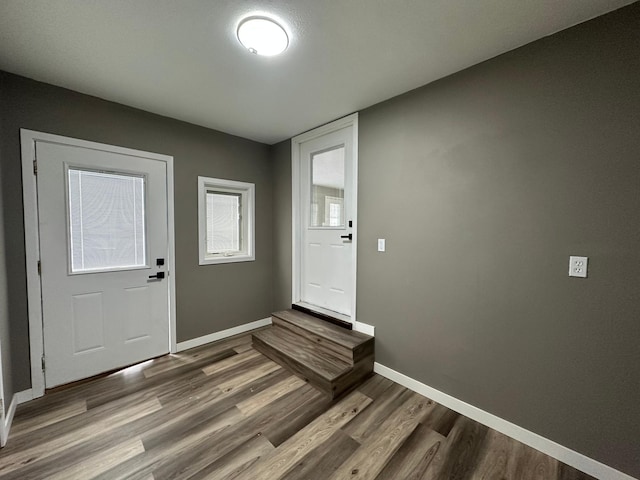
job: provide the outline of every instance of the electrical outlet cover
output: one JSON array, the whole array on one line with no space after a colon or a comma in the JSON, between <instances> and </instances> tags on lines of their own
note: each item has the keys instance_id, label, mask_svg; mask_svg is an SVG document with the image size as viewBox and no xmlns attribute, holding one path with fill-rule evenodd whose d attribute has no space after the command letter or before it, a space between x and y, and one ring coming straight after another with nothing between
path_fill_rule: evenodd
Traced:
<instances>
[{"instance_id":1,"label":"electrical outlet cover","mask_svg":"<svg viewBox=\"0 0 640 480\"><path fill-rule=\"evenodd\" d=\"M570 256L569 271L569 276L574 277L587 278L588 257L578 256Z\"/></svg>"}]
</instances>

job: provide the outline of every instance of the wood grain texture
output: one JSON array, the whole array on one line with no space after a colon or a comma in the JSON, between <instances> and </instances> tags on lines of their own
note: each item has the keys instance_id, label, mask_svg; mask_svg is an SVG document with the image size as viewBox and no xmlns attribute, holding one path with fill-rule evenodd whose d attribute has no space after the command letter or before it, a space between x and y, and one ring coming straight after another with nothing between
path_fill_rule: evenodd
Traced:
<instances>
[{"instance_id":1,"label":"wood grain texture","mask_svg":"<svg viewBox=\"0 0 640 480\"><path fill-rule=\"evenodd\" d=\"M318 446L312 454L307 455L301 460L282 478L285 480L325 480L348 458L359 448L360 444L342 431L338 430L325 442Z\"/></svg>"},{"instance_id":2,"label":"wood grain texture","mask_svg":"<svg viewBox=\"0 0 640 480\"><path fill-rule=\"evenodd\" d=\"M370 436L354 454L348 459L343 464L329 479L333 480L342 480L347 478L364 480L376 478L388 462L422 420L429 409L433 406L433 402L418 394L412 393L407 400L386 419L377 430L375 435Z\"/></svg>"},{"instance_id":3,"label":"wood grain texture","mask_svg":"<svg viewBox=\"0 0 640 480\"><path fill-rule=\"evenodd\" d=\"M361 333L341 328L309 315L295 310L288 310L272 314L273 326L252 335L254 348L285 367L327 394L331 398L336 398L350 390L372 374L374 361L374 339Z\"/></svg>"},{"instance_id":4,"label":"wood grain texture","mask_svg":"<svg viewBox=\"0 0 640 480\"><path fill-rule=\"evenodd\" d=\"M249 416L268 405L274 400L284 395L301 387L307 383L298 377L292 376L288 378L244 401L237 404L238 409L246 416Z\"/></svg>"},{"instance_id":5,"label":"wood grain texture","mask_svg":"<svg viewBox=\"0 0 640 480\"><path fill-rule=\"evenodd\" d=\"M302 357L301 355L291 356L288 351L290 347L287 346L285 351L281 351L278 343L270 341L261 337L253 336L253 348L260 352L274 361L282 365L288 370L302 378L305 382L309 382L327 395L331 395L332 389L332 379L334 375L330 375L328 379L326 374L321 373L310 367L310 363L307 356ZM346 366L345 370L350 367Z\"/></svg>"},{"instance_id":6,"label":"wood grain texture","mask_svg":"<svg viewBox=\"0 0 640 480\"><path fill-rule=\"evenodd\" d=\"M293 397L301 399L286 413L281 422L268 424L261 432L276 447L282 444L306 425L321 415L331 404L331 400L324 395L318 396L318 391L309 385L306 385L299 389Z\"/></svg>"},{"instance_id":7,"label":"wood grain texture","mask_svg":"<svg viewBox=\"0 0 640 480\"><path fill-rule=\"evenodd\" d=\"M214 480L218 479L233 480L235 479L260 459L274 450L273 445L263 436L255 436L248 441L190 477L189 480Z\"/></svg>"},{"instance_id":8,"label":"wood grain texture","mask_svg":"<svg viewBox=\"0 0 640 480\"><path fill-rule=\"evenodd\" d=\"M412 394L412 392L397 384L393 384L385 392L384 398L377 401L369 408L342 429L355 440L362 443L375 432L377 432L381 424L388 419L390 412L394 411L402 405Z\"/></svg>"},{"instance_id":9,"label":"wood grain texture","mask_svg":"<svg viewBox=\"0 0 640 480\"><path fill-rule=\"evenodd\" d=\"M272 316L284 321L303 330L313 333L315 336L328 339L347 348L353 349L364 343L370 341L372 337L359 332L348 330L318 319L312 316L296 310L286 310L273 313Z\"/></svg>"},{"instance_id":10,"label":"wood grain texture","mask_svg":"<svg viewBox=\"0 0 640 480\"><path fill-rule=\"evenodd\" d=\"M287 474L298 462L317 447L321 445L326 441L341 427L345 425L371 403L371 399L356 391L345 398L281 445L273 454L257 464L238 478L245 480L252 480L256 478L280 478Z\"/></svg>"},{"instance_id":11,"label":"wood grain texture","mask_svg":"<svg viewBox=\"0 0 640 480\"><path fill-rule=\"evenodd\" d=\"M216 362L206 366L201 370L207 375L211 375L215 373L221 372L228 369L238 365L244 361L253 359L259 357L260 354L254 350L247 350L247 351L233 355L221 361Z\"/></svg>"},{"instance_id":12,"label":"wood grain texture","mask_svg":"<svg viewBox=\"0 0 640 480\"><path fill-rule=\"evenodd\" d=\"M49 480L66 480L70 478L88 478L97 474L108 470L124 460L135 457L145 451L142 441L136 438L122 443L109 449L104 450L94 456L88 457L77 463L61 471L49 476Z\"/></svg>"},{"instance_id":13,"label":"wood grain texture","mask_svg":"<svg viewBox=\"0 0 640 480\"><path fill-rule=\"evenodd\" d=\"M279 313L285 318L279 317L277 313L272 316L273 326L285 329L296 335L300 336L314 344L316 348L329 354L341 358L350 364L365 356L373 354L374 346L374 341L372 337L363 338L362 334L331 325L324 321L297 311L292 310ZM346 342L345 339L352 339Z\"/></svg>"},{"instance_id":14,"label":"wood grain texture","mask_svg":"<svg viewBox=\"0 0 640 480\"><path fill-rule=\"evenodd\" d=\"M377 480L512 480L531 479L560 480L586 480L590 477L375 374L339 401L334 401L252 349L249 334L146 362L140 366L61 389L18 407L14 424L20 427L11 432L7 446L0 450L0 477L4 480L165 480L170 479L211 480L318 480L355 478Z\"/></svg>"},{"instance_id":15,"label":"wood grain texture","mask_svg":"<svg viewBox=\"0 0 640 480\"><path fill-rule=\"evenodd\" d=\"M70 418L80 424L77 428L70 432L55 436L42 438L40 442L2 457L0 465L0 475L4 475L32 463L74 448L82 443L84 439L106 432L124 425L128 422L147 415L159 410L161 406L157 398L151 398L141 403L137 403L125 410L112 411L108 416L89 415L91 411ZM84 417L85 422L76 421ZM40 430L35 430L31 433L36 434Z\"/></svg>"},{"instance_id":16,"label":"wood grain texture","mask_svg":"<svg viewBox=\"0 0 640 480\"><path fill-rule=\"evenodd\" d=\"M49 425L57 423L68 418L70 418L85 412L88 408L85 400L80 399L71 401L67 403L54 404L54 408L47 412L36 416L29 416L25 415L15 419L11 428L11 435L15 437Z\"/></svg>"},{"instance_id":17,"label":"wood grain texture","mask_svg":"<svg viewBox=\"0 0 640 480\"><path fill-rule=\"evenodd\" d=\"M219 383L218 386L222 392L227 393L241 388L249 384L259 378L270 373L280 370L282 367L276 363L271 361L268 361L243 373L240 373L231 378Z\"/></svg>"},{"instance_id":18,"label":"wood grain texture","mask_svg":"<svg viewBox=\"0 0 640 480\"><path fill-rule=\"evenodd\" d=\"M439 473L439 478L448 478L452 480L460 480L470 478L473 473L477 468L487 433L489 428L465 417L460 417L452 429L447 441L447 448L456 451L458 455L452 456L446 456Z\"/></svg>"},{"instance_id":19,"label":"wood grain texture","mask_svg":"<svg viewBox=\"0 0 640 480\"><path fill-rule=\"evenodd\" d=\"M427 427L423 424L419 424L402 446L376 478L376 480L394 480L398 479L409 480L418 480L422 479L427 470L438 454L446 440L446 438L437 432Z\"/></svg>"},{"instance_id":20,"label":"wood grain texture","mask_svg":"<svg viewBox=\"0 0 640 480\"><path fill-rule=\"evenodd\" d=\"M254 334L254 340L258 339L264 344L278 351L286 354L289 358L302 364L314 374L327 380L332 381L350 369L351 364L337 357L320 352L313 343L284 329L275 327Z\"/></svg>"}]
</instances>

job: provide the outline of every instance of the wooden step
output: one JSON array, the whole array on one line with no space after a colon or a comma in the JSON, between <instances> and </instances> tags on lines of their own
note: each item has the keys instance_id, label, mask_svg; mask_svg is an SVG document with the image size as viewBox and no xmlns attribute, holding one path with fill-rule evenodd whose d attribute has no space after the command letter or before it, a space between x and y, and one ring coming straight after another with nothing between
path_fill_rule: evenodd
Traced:
<instances>
[{"instance_id":1,"label":"wooden step","mask_svg":"<svg viewBox=\"0 0 640 480\"><path fill-rule=\"evenodd\" d=\"M305 337L278 325L270 327L252 334L254 348L273 360L281 364L333 398L350 389L361 380L371 374L373 367L373 355L360 360L355 364L346 361L340 357L318 348L317 344Z\"/></svg>"},{"instance_id":2,"label":"wooden step","mask_svg":"<svg viewBox=\"0 0 640 480\"><path fill-rule=\"evenodd\" d=\"M274 326L252 334L254 348L281 364L289 368L311 383L317 386L322 390L327 392L331 391L332 383L351 368L350 364L339 358L319 351L313 343L306 339L278 326Z\"/></svg>"},{"instance_id":3,"label":"wooden step","mask_svg":"<svg viewBox=\"0 0 640 480\"><path fill-rule=\"evenodd\" d=\"M354 364L374 353L374 338L359 332L345 329L322 320L300 311L292 310L286 310L273 313L272 318L273 324L289 330L313 342L320 349Z\"/></svg>"}]
</instances>

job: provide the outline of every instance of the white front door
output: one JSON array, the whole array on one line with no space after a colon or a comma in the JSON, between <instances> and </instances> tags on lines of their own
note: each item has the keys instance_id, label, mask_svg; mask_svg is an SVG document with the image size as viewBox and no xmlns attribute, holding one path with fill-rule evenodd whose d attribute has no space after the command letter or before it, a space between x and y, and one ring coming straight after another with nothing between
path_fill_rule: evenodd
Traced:
<instances>
[{"instance_id":1,"label":"white front door","mask_svg":"<svg viewBox=\"0 0 640 480\"><path fill-rule=\"evenodd\" d=\"M38 141L36 145L38 210L40 246L45 369L45 385L49 388L168 353L169 349L169 291L167 278L152 278L166 273L168 264L167 167L165 162L139 156L63 144Z\"/></svg>"},{"instance_id":2,"label":"white front door","mask_svg":"<svg viewBox=\"0 0 640 480\"><path fill-rule=\"evenodd\" d=\"M294 200L297 212L295 224L299 244L296 249L299 253L294 279L294 302L317 311L331 314L343 320L353 322L355 295L355 269L356 147L354 139L356 125L344 122L323 127L317 131L294 139L294 148L299 149L293 160L298 162L297 188L298 198Z\"/></svg>"}]
</instances>

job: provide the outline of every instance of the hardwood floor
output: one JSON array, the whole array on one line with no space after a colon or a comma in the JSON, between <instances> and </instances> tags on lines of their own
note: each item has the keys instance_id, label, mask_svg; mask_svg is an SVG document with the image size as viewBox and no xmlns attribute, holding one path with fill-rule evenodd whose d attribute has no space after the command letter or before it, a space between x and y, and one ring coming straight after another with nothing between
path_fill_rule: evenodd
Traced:
<instances>
[{"instance_id":1,"label":"hardwood floor","mask_svg":"<svg viewBox=\"0 0 640 480\"><path fill-rule=\"evenodd\" d=\"M592 478L377 375L335 403L252 348L249 334L157 359L101 378L50 393L18 408L7 446L0 450L0 479L123 479L146 480L179 479L253 480L434 479L514 479L575 480Z\"/></svg>"}]
</instances>

